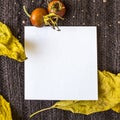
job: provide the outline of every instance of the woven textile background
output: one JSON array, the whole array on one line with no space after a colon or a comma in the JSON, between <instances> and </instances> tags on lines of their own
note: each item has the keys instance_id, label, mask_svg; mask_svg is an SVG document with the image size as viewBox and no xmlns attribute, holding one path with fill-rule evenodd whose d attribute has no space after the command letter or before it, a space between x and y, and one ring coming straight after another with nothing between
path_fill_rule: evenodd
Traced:
<instances>
[{"instance_id":1,"label":"woven textile background","mask_svg":"<svg viewBox=\"0 0 120 120\"><path fill-rule=\"evenodd\" d=\"M98 68L101 70L108 70L111 72L116 73L120 72L120 0L63 0L67 8L67 12L65 16L65 20L59 22L59 25L68 26L93 26L93 25L97 26L98 32L97 34L98 38ZM24 63L20 63L6 57L0 57L0 92L11 104L12 110L13 120L29 120L29 115L37 110L53 105L56 101L30 101L24 100ZM24 25L30 25L29 19L23 11L23 6L24 4L30 13L34 8L41 6L46 7L47 5L47 0L0 0L0 21L6 23L10 28L15 36L19 39L22 44L24 44ZM54 109L39 114L30 120L120 120L120 114L115 113L111 110L99 113L97 113L87 116L80 114L74 114L70 112ZM39 95L39 90L38 93Z\"/></svg>"}]
</instances>

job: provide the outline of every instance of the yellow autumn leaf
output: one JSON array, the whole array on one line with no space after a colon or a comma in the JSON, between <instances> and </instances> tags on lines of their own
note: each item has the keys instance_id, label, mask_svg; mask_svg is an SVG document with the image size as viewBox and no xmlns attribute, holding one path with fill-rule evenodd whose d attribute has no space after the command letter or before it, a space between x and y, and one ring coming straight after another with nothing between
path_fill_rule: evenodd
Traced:
<instances>
[{"instance_id":1,"label":"yellow autumn leaf","mask_svg":"<svg viewBox=\"0 0 120 120\"><path fill-rule=\"evenodd\" d=\"M12 120L11 110L10 105L10 103L5 100L1 94L0 96L0 120Z\"/></svg>"},{"instance_id":2,"label":"yellow autumn leaf","mask_svg":"<svg viewBox=\"0 0 120 120\"><path fill-rule=\"evenodd\" d=\"M62 109L64 110L68 110L74 113L80 113L85 114L87 115L92 113L104 111L108 110L112 108L119 103L120 103L120 74L116 75L106 71L101 72L100 70L99 73L99 99L96 101L63 101L57 102L54 106L54 108ZM69 103L71 104L68 104Z\"/></svg>"},{"instance_id":3,"label":"yellow autumn leaf","mask_svg":"<svg viewBox=\"0 0 120 120\"><path fill-rule=\"evenodd\" d=\"M112 110L118 113L120 113L120 103L118 104L112 108Z\"/></svg>"},{"instance_id":4,"label":"yellow autumn leaf","mask_svg":"<svg viewBox=\"0 0 120 120\"><path fill-rule=\"evenodd\" d=\"M4 24L1 22L0 23L0 56L6 56L15 60L20 61L18 62L23 62L26 58L26 56L22 45L16 37L12 35L12 33L9 28L9 27Z\"/></svg>"},{"instance_id":5,"label":"yellow autumn leaf","mask_svg":"<svg viewBox=\"0 0 120 120\"><path fill-rule=\"evenodd\" d=\"M64 100L56 102L54 105L48 108L43 109L36 112L29 116L32 117L40 112L50 109L56 108L59 109L70 111L74 113L78 113L88 115L94 113L108 110L112 108L113 108L113 110L119 111L120 109L114 108L114 106L118 105L120 103L120 73L116 75L107 71L98 71L98 100L90 101L92 100L86 101L76 100L72 101L74 100ZM120 106L116 106L118 107Z\"/></svg>"}]
</instances>

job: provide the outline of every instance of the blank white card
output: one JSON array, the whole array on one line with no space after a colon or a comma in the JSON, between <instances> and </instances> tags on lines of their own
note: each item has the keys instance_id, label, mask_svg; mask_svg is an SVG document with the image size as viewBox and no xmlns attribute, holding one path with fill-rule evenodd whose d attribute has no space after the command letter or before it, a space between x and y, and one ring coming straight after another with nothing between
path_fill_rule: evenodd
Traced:
<instances>
[{"instance_id":1,"label":"blank white card","mask_svg":"<svg viewBox=\"0 0 120 120\"><path fill-rule=\"evenodd\" d=\"M60 27L61 31L58 31L54 30L50 27L43 27L41 28L26 26L24 30L25 30L25 48L28 59L25 62L25 99L36 100L97 100L98 98L98 89L97 66L97 31L95 26L88 27L74 26L70 26Z\"/></svg>"}]
</instances>

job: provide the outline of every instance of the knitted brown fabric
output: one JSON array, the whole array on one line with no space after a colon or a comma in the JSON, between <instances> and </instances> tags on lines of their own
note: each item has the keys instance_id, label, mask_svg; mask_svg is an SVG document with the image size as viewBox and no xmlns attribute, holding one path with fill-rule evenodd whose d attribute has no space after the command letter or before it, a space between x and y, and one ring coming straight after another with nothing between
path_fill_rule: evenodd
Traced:
<instances>
[{"instance_id":1,"label":"knitted brown fabric","mask_svg":"<svg viewBox=\"0 0 120 120\"><path fill-rule=\"evenodd\" d=\"M65 20L59 22L59 25L68 26L97 26L98 50L98 68L101 70L108 70L111 72L116 73L120 72L120 0L63 0L67 8L67 12L65 16ZM13 120L29 120L29 115L37 110L47 107L51 106L56 101L30 101L24 100L24 63L20 63L6 57L0 57L0 93L11 103L13 118ZM30 13L34 8L42 6L45 7L47 6L46 0L0 0L0 21L3 22L9 26L15 36L19 39L22 44L24 44L24 25L30 25L29 18L25 14L22 8L24 4ZM54 109L39 114L35 116L32 120L120 120L120 114L115 113L111 110L105 112L97 113L87 116L80 114L74 114L70 112ZM39 95L39 90L38 93Z\"/></svg>"}]
</instances>

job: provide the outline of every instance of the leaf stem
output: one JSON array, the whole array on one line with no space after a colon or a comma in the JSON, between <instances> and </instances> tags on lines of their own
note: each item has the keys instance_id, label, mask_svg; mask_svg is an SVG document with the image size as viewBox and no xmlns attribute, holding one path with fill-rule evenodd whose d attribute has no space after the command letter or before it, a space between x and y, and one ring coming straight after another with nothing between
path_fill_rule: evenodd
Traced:
<instances>
[{"instance_id":1,"label":"leaf stem","mask_svg":"<svg viewBox=\"0 0 120 120\"><path fill-rule=\"evenodd\" d=\"M23 6L23 9L25 13L28 17L32 17L31 16L27 11L25 6Z\"/></svg>"},{"instance_id":2,"label":"leaf stem","mask_svg":"<svg viewBox=\"0 0 120 120\"><path fill-rule=\"evenodd\" d=\"M31 118L35 115L41 112L55 108L52 106L51 107L45 108L35 112L34 113L30 115L30 119Z\"/></svg>"}]
</instances>

